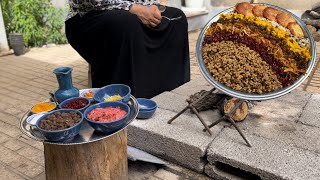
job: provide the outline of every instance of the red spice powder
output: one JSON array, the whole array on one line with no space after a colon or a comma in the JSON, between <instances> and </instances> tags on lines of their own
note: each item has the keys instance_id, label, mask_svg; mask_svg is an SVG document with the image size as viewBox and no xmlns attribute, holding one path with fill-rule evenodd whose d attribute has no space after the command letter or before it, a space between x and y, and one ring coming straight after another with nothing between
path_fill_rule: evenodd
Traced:
<instances>
[{"instance_id":1,"label":"red spice powder","mask_svg":"<svg viewBox=\"0 0 320 180\"><path fill-rule=\"evenodd\" d=\"M123 117L127 114L127 112L121 109L119 108L121 107L112 108L114 107L108 107L106 108L97 108L91 111L87 116L90 120L98 122L111 122Z\"/></svg>"}]
</instances>

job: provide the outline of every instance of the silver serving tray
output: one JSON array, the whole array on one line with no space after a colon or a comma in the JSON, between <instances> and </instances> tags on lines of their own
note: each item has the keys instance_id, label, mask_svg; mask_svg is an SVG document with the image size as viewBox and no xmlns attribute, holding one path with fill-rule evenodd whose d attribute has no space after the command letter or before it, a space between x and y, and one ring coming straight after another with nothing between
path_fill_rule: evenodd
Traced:
<instances>
[{"instance_id":1,"label":"silver serving tray","mask_svg":"<svg viewBox=\"0 0 320 180\"><path fill-rule=\"evenodd\" d=\"M54 142L46 141L38 130L32 126L26 121L28 117L32 114L30 110L25 113L20 120L20 130L27 136L35 140L43 142L43 143L61 145L72 145L83 144L98 141L116 134L121 131L125 128L135 119L139 112L138 103L135 97L131 96L128 104L130 108L130 110L129 119L124 127L112 133L108 133L108 134L95 131L88 123L84 120L79 134L73 138L65 141L59 142Z\"/></svg>"},{"instance_id":2,"label":"silver serving tray","mask_svg":"<svg viewBox=\"0 0 320 180\"><path fill-rule=\"evenodd\" d=\"M308 38L310 42L310 47L311 59L309 63L305 74L300 76L300 78L296 80L293 84L285 88L280 89L269 93L259 94L255 94L239 91L234 90L215 80L211 74L211 73L207 68L203 60L202 55L202 46L205 35L205 33L212 23L218 21L220 14L230 13L236 9L233 7L229 8L221 12L212 18L205 26L202 30L198 38L196 48L196 55L198 64L201 72L205 79L214 87L228 95L242 99L249 100L266 100L276 98L284 95L292 91L296 88L303 83L303 82L309 75L311 73L315 63L316 57L316 49L315 42L310 31L308 29L305 24L302 20L292 13L282 8L273 5L262 3L253 3L255 4L259 4L274 8L280 10L289 14L294 17L294 18L301 27L305 34L305 38Z\"/></svg>"}]
</instances>

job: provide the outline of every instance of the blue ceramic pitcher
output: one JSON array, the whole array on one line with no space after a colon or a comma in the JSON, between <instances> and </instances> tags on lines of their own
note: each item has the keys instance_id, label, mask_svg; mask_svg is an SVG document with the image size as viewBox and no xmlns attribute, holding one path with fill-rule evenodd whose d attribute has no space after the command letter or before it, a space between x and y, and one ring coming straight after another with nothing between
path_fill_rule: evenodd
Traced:
<instances>
[{"instance_id":1,"label":"blue ceramic pitcher","mask_svg":"<svg viewBox=\"0 0 320 180\"><path fill-rule=\"evenodd\" d=\"M72 68L70 67L60 67L55 69L54 69L53 73L54 72L57 78L59 85L59 89L54 93L55 97L59 103L67 99L74 97L78 97L79 95L79 89L75 88L72 83L72 75L71 77Z\"/></svg>"}]
</instances>

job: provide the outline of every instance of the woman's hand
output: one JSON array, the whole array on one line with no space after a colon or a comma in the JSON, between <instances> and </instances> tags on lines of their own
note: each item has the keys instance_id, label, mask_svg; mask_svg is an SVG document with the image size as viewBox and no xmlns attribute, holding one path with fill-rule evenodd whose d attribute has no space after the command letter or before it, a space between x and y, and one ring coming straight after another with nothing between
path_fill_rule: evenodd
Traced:
<instances>
[{"instance_id":1,"label":"woman's hand","mask_svg":"<svg viewBox=\"0 0 320 180\"><path fill-rule=\"evenodd\" d=\"M144 24L147 26L156 27L159 23L160 25L161 19L161 14L157 6L154 5L150 6L146 6L134 4L134 5L131 6L130 12L137 15L138 17L142 22Z\"/></svg>"}]
</instances>

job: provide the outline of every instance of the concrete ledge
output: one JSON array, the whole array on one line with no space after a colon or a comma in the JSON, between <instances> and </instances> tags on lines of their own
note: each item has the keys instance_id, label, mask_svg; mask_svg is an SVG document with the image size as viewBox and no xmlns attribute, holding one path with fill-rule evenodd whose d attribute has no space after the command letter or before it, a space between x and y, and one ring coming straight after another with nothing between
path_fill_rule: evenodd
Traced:
<instances>
[{"instance_id":1,"label":"concrete ledge","mask_svg":"<svg viewBox=\"0 0 320 180\"><path fill-rule=\"evenodd\" d=\"M250 114L255 116L255 117L259 116L261 119L266 120L278 119L279 118L285 119L291 121L297 121L301 115L302 111L304 107L307 103L308 102L311 95L310 93L298 91L293 91L293 92L278 98L270 100L259 102L255 102L256 105L250 110Z\"/></svg>"},{"instance_id":2,"label":"concrete ledge","mask_svg":"<svg viewBox=\"0 0 320 180\"><path fill-rule=\"evenodd\" d=\"M316 127L320 128L320 94L313 94L311 97L309 102L305 107L299 120L299 122L300 122L307 125Z\"/></svg>"},{"instance_id":3,"label":"concrete ledge","mask_svg":"<svg viewBox=\"0 0 320 180\"><path fill-rule=\"evenodd\" d=\"M318 154L275 141L252 135L247 135L247 137L251 142L253 146L250 148L245 145L243 140L237 131L227 128L225 128L209 147L207 156L210 164L213 164L219 162L235 167L259 176L263 179L302 179L315 180L320 177L320 165L319 167L320 158Z\"/></svg>"},{"instance_id":4,"label":"concrete ledge","mask_svg":"<svg viewBox=\"0 0 320 180\"><path fill-rule=\"evenodd\" d=\"M320 113L318 114L319 118L317 118L318 109L320 108L320 98L317 100L314 99L310 102L311 94L309 93L298 91L294 91L294 92L279 98L272 100L260 102L256 102L254 107L251 110L246 120L236 124L243 130L245 134L251 134L266 138L286 144L318 153L320 153L320 141L317 139L320 135L320 129L316 127L312 127L311 125L305 125L298 122L302 117L306 124L312 121L317 123L320 118ZM317 97L316 95L312 95L312 97ZM310 116L307 119L306 116ZM307 104L307 108L305 108Z\"/></svg>"},{"instance_id":5,"label":"concrete ledge","mask_svg":"<svg viewBox=\"0 0 320 180\"><path fill-rule=\"evenodd\" d=\"M165 159L179 164L198 172L202 172L205 164L206 164L205 154L209 145L219 133L222 127L218 126L211 128L213 135L211 138L206 132L202 132L203 127L199 120L183 114L171 124L167 124L168 120L173 117L177 113L167 110L161 109L157 109L155 116L148 120L135 120L128 128L128 142L130 146L133 146Z\"/></svg>"}]
</instances>

